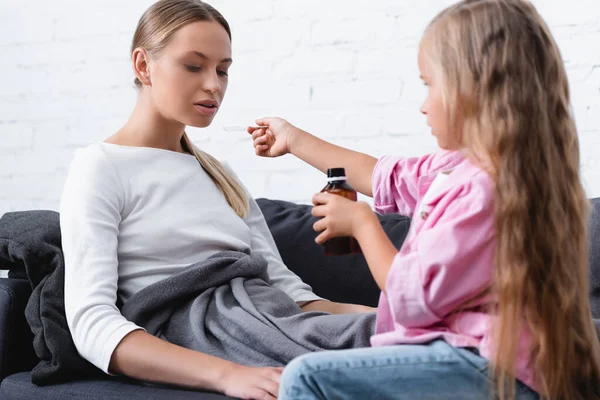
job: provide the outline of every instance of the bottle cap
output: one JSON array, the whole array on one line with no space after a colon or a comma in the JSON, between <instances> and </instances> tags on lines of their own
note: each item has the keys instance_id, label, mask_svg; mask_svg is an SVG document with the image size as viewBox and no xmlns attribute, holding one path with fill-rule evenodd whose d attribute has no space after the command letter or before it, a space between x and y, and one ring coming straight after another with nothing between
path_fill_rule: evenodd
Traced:
<instances>
[{"instance_id":1,"label":"bottle cap","mask_svg":"<svg viewBox=\"0 0 600 400\"><path fill-rule=\"evenodd\" d=\"M346 177L345 168L331 168L327 170L327 177L330 178L344 178Z\"/></svg>"}]
</instances>

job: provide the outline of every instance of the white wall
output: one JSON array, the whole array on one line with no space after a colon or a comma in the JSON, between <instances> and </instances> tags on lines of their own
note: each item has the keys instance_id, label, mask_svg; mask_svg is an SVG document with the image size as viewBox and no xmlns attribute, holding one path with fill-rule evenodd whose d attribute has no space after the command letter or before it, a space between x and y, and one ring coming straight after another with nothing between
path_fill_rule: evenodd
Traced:
<instances>
[{"instance_id":1,"label":"white wall","mask_svg":"<svg viewBox=\"0 0 600 400\"><path fill-rule=\"evenodd\" d=\"M418 109L425 94L416 65L416 46L426 22L450 0L372 0L368 1L326 0L215 0L211 3L223 12L233 27L235 62L231 72L229 92L220 114L209 129L191 131L195 143L230 163L254 195L305 202L324 185L324 176L290 157L269 161L255 157L249 136L243 132L223 129L244 126L263 115L279 115L318 135L339 144L373 154L419 155L436 149ZM137 20L152 0L102 0L91 2L76 0L0 0L0 212L37 208L57 209L66 170L75 149L110 135L126 121L135 100L128 50ZM600 2L596 0L538 0L534 2L551 25L565 57L571 81L574 107L581 137L584 177L589 196L600 196Z\"/></svg>"}]
</instances>

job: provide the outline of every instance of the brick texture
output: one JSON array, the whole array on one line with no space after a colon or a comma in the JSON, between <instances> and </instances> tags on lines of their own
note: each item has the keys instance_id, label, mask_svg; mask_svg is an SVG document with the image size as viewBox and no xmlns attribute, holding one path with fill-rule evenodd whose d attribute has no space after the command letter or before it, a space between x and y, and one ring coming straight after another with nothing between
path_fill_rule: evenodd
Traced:
<instances>
[{"instance_id":1,"label":"brick texture","mask_svg":"<svg viewBox=\"0 0 600 400\"><path fill-rule=\"evenodd\" d=\"M258 159L254 154L248 134L233 128L249 125L256 117L278 115L330 141L378 156L385 154L417 155L437 149L418 110L426 92L418 77L416 58L419 36L430 19L451 1L377 0L356 3L345 0L216 0L211 3L223 13L232 25L235 63L230 72L230 88L224 104L212 127L189 131L196 144L231 164L255 197L265 196L306 203L324 184L323 176L290 156L275 160ZM129 46L137 21L152 0L106 0L94 2L33 0L26 2L0 1L0 213L25 209L57 209L66 172L75 149L109 136L127 120L136 98L129 58ZM596 0L572 0L567 5L561 0L533 0L550 25L566 61L581 141L583 177L589 196L600 196L600 2Z\"/></svg>"}]
</instances>

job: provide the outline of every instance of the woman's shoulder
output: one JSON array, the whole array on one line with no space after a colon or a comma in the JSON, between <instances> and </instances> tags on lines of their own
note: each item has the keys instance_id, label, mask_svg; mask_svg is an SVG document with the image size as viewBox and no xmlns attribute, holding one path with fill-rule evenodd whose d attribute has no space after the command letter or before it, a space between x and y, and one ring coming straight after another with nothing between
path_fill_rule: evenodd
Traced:
<instances>
[{"instance_id":1,"label":"woman's shoulder","mask_svg":"<svg viewBox=\"0 0 600 400\"><path fill-rule=\"evenodd\" d=\"M98 163L108 163L108 158L106 152L101 141L96 143L90 144L84 147L79 148L75 150L74 157L72 161L73 163L82 164L88 164L92 165Z\"/></svg>"},{"instance_id":2,"label":"woman's shoulder","mask_svg":"<svg viewBox=\"0 0 600 400\"><path fill-rule=\"evenodd\" d=\"M74 156L69 167L68 175L97 180L102 180L113 179L116 171L112 161L106 152L101 142L97 142L78 149L75 151Z\"/></svg>"},{"instance_id":3,"label":"woman's shoulder","mask_svg":"<svg viewBox=\"0 0 600 400\"><path fill-rule=\"evenodd\" d=\"M106 142L96 142L76 150L71 166L90 171L107 169L124 171L138 168L142 165L147 168L160 160L161 153L146 152L145 150L156 150L154 149L128 146L122 146ZM145 161L152 161L152 164L144 164ZM167 152L174 154L174 152Z\"/></svg>"},{"instance_id":4,"label":"woman's shoulder","mask_svg":"<svg viewBox=\"0 0 600 400\"><path fill-rule=\"evenodd\" d=\"M96 143L76 150L72 161L68 169L67 175L61 197L61 211L66 207L71 207L75 204L86 204L86 207L92 207L92 204L103 204L107 201L113 201L117 204L121 204L123 192L123 185L119 174L103 150L101 145Z\"/></svg>"}]
</instances>

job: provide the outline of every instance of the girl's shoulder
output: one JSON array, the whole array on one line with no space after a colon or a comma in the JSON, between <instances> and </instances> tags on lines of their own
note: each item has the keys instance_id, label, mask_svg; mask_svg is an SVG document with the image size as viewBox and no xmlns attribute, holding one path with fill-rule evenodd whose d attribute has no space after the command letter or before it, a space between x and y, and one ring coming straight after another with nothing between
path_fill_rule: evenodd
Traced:
<instances>
[{"instance_id":1,"label":"girl's shoulder","mask_svg":"<svg viewBox=\"0 0 600 400\"><path fill-rule=\"evenodd\" d=\"M437 181L437 196L432 200L438 200L443 197L447 197L452 202L457 202L471 205L478 208L482 207L487 209L491 206L494 194L494 183L489 173L468 158L463 156L460 152L440 152L431 156L436 160L432 160L432 169L426 182L432 182Z\"/></svg>"},{"instance_id":2,"label":"girl's shoulder","mask_svg":"<svg viewBox=\"0 0 600 400\"><path fill-rule=\"evenodd\" d=\"M484 209L491 210L493 206L494 192L494 183L490 175L484 170L467 159L454 168L449 175L449 179L456 194L455 200L469 206L471 208Z\"/></svg>"},{"instance_id":3,"label":"girl's shoulder","mask_svg":"<svg viewBox=\"0 0 600 400\"><path fill-rule=\"evenodd\" d=\"M463 184L466 188L471 187L477 187L483 190L492 190L493 184L491 177L485 170L459 151L450 151L444 150L425 156L424 163L426 167L425 175L432 179L439 174L447 175L448 179L456 185Z\"/></svg>"}]
</instances>

